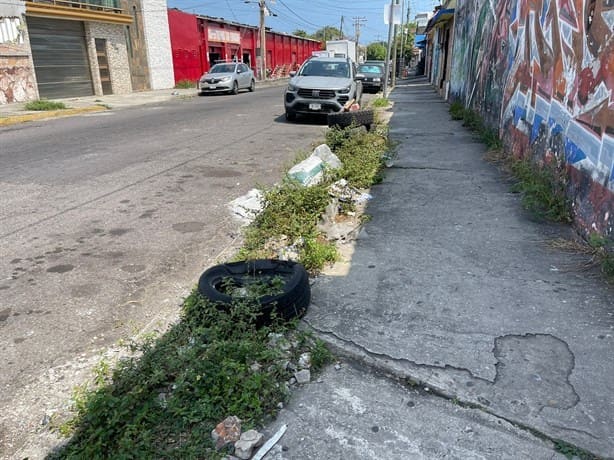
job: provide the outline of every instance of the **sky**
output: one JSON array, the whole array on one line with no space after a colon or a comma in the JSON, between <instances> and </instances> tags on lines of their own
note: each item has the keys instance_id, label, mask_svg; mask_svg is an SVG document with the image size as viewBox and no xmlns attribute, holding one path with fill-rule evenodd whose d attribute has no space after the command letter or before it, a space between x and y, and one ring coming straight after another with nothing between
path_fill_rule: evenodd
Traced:
<instances>
[{"instance_id":1,"label":"sky","mask_svg":"<svg viewBox=\"0 0 614 460\"><path fill-rule=\"evenodd\" d=\"M265 0L269 10L278 16L266 16L265 25L275 31L290 33L300 29L310 33L327 26L341 27L343 17L343 31L347 38L355 38L355 21L360 22L360 44L364 45L378 41L387 41L389 27L384 24L384 5L389 2L382 0L353 0L349 1L329 0ZM167 0L169 8L177 8L186 12L222 18L239 23L258 26L259 20L258 0L210 0ZM441 2L434 0L405 0L404 17L406 17L408 5L410 10L410 19L420 12L429 12Z\"/></svg>"}]
</instances>

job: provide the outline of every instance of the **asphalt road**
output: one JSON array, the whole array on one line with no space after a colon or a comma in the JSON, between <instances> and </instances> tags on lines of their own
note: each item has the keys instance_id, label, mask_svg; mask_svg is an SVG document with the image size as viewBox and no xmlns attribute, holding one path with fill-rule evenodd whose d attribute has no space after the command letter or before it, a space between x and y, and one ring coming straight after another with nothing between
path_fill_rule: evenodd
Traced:
<instances>
[{"instance_id":1,"label":"asphalt road","mask_svg":"<svg viewBox=\"0 0 614 460\"><path fill-rule=\"evenodd\" d=\"M154 105L19 125L0 130L0 316L0 457L25 453L35 436L70 399L72 389L119 339L128 340L141 332L160 328L176 318L181 300L193 287L202 271L217 261L227 259L237 246L240 226L227 210L227 203L257 185L275 182L300 151L309 151L314 141L323 140L324 126L321 119L289 124L283 118L282 87L231 96L195 97Z\"/></svg>"}]
</instances>

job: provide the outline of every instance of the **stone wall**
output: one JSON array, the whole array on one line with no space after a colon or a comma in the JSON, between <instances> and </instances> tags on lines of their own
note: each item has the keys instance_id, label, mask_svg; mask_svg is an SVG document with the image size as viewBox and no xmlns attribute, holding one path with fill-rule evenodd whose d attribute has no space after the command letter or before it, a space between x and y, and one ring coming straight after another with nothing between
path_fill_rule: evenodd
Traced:
<instances>
[{"instance_id":1,"label":"stone wall","mask_svg":"<svg viewBox=\"0 0 614 460\"><path fill-rule=\"evenodd\" d=\"M144 28L146 49L149 64L150 84L152 89L163 89L175 87L171 45L167 11L167 5L166 0L141 0L142 9L143 29Z\"/></svg>"},{"instance_id":2,"label":"stone wall","mask_svg":"<svg viewBox=\"0 0 614 460\"><path fill-rule=\"evenodd\" d=\"M0 11L0 104L23 102L38 99L38 92L25 21L23 15L25 9L22 5L16 4L3 7Z\"/></svg>"},{"instance_id":3,"label":"stone wall","mask_svg":"<svg viewBox=\"0 0 614 460\"><path fill-rule=\"evenodd\" d=\"M106 39L106 50L110 71L111 83L113 94L127 94L132 92L132 87L125 33L123 25L97 22L85 22L85 29L89 60L92 71L92 78L96 95L103 95L102 90L95 43L95 39Z\"/></svg>"},{"instance_id":4,"label":"stone wall","mask_svg":"<svg viewBox=\"0 0 614 460\"><path fill-rule=\"evenodd\" d=\"M468 0L459 4L455 14L454 55L451 88L451 97L478 111L491 126L498 128L508 151L518 157L530 157L539 162L555 161L565 164L570 172L569 195L574 207L575 222L584 233L598 232L605 236L614 236L614 5L611 0L581 0L574 2L552 2L548 0L501 0L494 3L484 0Z\"/></svg>"}]
</instances>

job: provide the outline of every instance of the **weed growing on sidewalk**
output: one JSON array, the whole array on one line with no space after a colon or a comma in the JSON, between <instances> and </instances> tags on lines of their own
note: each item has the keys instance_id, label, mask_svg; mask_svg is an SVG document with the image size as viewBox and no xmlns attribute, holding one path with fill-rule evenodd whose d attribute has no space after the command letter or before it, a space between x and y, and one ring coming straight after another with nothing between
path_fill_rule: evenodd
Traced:
<instances>
[{"instance_id":1,"label":"weed growing on sidewalk","mask_svg":"<svg viewBox=\"0 0 614 460\"><path fill-rule=\"evenodd\" d=\"M91 458L220 458L223 454L214 451L210 434L217 423L228 415L236 415L242 420L244 429L255 428L277 413L278 403L287 401L289 393L285 383L292 375L286 366L288 360L298 360L300 353L312 352L312 370L317 371L330 362L332 357L323 344L307 333L295 331L293 324L276 324L258 329L254 326L253 319L258 307L253 301L239 301L227 312L205 300L194 292L184 302L182 320L157 340L146 341L140 348L141 357L123 360L113 372L106 364L99 366L96 379L97 385L90 389L80 388L75 402L76 418L63 426L64 431L73 431L73 437L65 447L49 457L57 459ZM271 338L271 333L284 334L294 344L290 350Z\"/></svg>"},{"instance_id":2,"label":"weed growing on sidewalk","mask_svg":"<svg viewBox=\"0 0 614 460\"><path fill-rule=\"evenodd\" d=\"M371 106L377 108L387 107L390 103L389 99L388 99L384 97L378 97L371 102Z\"/></svg>"},{"instance_id":3,"label":"weed growing on sidewalk","mask_svg":"<svg viewBox=\"0 0 614 460\"><path fill-rule=\"evenodd\" d=\"M541 166L536 165L529 159L517 159L512 161L510 167L513 174L518 181L511 189L522 194L522 203L524 207L536 216L555 222L571 222L571 207L566 194L566 173L563 166L551 163L546 163Z\"/></svg>"},{"instance_id":4,"label":"weed growing on sidewalk","mask_svg":"<svg viewBox=\"0 0 614 460\"><path fill-rule=\"evenodd\" d=\"M539 165L527 158L514 158L504 155L502 142L496 131L485 125L481 117L474 111L466 108L459 102L454 102L450 107L449 111L453 119L463 120L463 125L475 132L483 143L489 147L488 159L499 164L516 178L517 181L512 190L522 194L522 206L537 217L546 219L555 222L571 222L571 207L566 194L566 188L568 180L565 165L556 159Z\"/></svg>"},{"instance_id":5,"label":"weed growing on sidewalk","mask_svg":"<svg viewBox=\"0 0 614 460\"><path fill-rule=\"evenodd\" d=\"M264 191L264 209L244 231L244 245L237 256L238 260L273 257L277 256L281 241L286 246L295 246L301 263L310 271L317 272L326 264L337 260L337 252L334 244L327 241L318 229L318 222L331 200L327 189L333 182L341 178L345 179L350 186L363 189L381 181L384 154L390 149L386 130L377 127L369 132L354 126L343 129L334 128L327 131L326 143L339 158L344 166L339 170L326 172L324 179L320 184L306 187L289 179ZM304 158L306 154L301 154L299 158Z\"/></svg>"},{"instance_id":6,"label":"weed growing on sidewalk","mask_svg":"<svg viewBox=\"0 0 614 460\"><path fill-rule=\"evenodd\" d=\"M25 109L29 111L45 111L62 110L67 108L65 104L61 102L45 100L35 100L37 101L32 101L25 104Z\"/></svg>"}]
</instances>

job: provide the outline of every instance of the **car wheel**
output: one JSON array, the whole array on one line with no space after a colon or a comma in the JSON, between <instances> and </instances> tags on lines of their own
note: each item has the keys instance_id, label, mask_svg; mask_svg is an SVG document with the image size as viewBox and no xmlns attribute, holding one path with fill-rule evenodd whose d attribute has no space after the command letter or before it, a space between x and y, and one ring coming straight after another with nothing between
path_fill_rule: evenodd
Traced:
<instances>
[{"instance_id":1,"label":"car wheel","mask_svg":"<svg viewBox=\"0 0 614 460\"><path fill-rule=\"evenodd\" d=\"M255 80L252 79L250 84L249 89L250 92L254 92L255 90L256 85Z\"/></svg>"},{"instance_id":2,"label":"car wheel","mask_svg":"<svg viewBox=\"0 0 614 460\"><path fill-rule=\"evenodd\" d=\"M239 86L237 81L234 81L232 89L230 92L234 95L238 94L239 90Z\"/></svg>"},{"instance_id":3,"label":"car wheel","mask_svg":"<svg viewBox=\"0 0 614 460\"><path fill-rule=\"evenodd\" d=\"M345 128L353 124L358 125L363 125L369 130L374 120L374 111L371 109L345 112L329 113L327 117L328 125L330 127L334 127Z\"/></svg>"},{"instance_id":4,"label":"car wheel","mask_svg":"<svg viewBox=\"0 0 614 460\"><path fill-rule=\"evenodd\" d=\"M233 292L248 291L250 286L256 285L259 290L269 285L274 292L256 298L260 311L256 321L257 326L269 325L275 316L287 320L304 315L308 307L311 299L311 294L308 275L304 267L296 262L271 259L259 259L259 260L235 262L213 266L205 271L201 276L198 283L198 292L205 298L210 300L223 309L230 309L236 301L244 298L245 294L232 296Z\"/></svg>"},{"instance_id":5,"label":"car wheel","mask_svg":"<svg viewBox=\"0 0 614 460\"><path fill-rule=\"evenodd\" d=\"M295 112L287 110L286 109L285 116L286 120L289 121L295 121L297 116Z\"/></svg>"}]
</instances>

